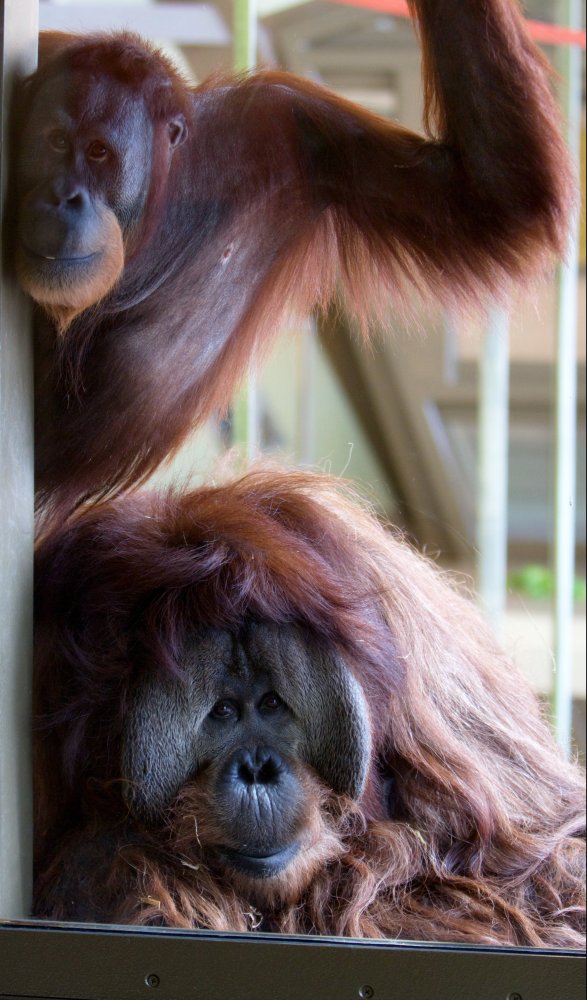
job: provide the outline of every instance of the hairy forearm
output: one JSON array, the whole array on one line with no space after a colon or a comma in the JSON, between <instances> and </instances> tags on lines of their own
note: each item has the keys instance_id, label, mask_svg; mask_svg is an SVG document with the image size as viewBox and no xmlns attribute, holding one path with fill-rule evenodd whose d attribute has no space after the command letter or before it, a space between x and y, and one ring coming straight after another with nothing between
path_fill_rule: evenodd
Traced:
<instances>
[{"instance_id":1,"label":"hairy forearm","mask_svg":"<svg viewBox=\"0 0 587 1000\"><path fill-rule=\"evenodd\" d=\"M407 0L417 21L422 43L426 125L432 136L447 145L459 160L480 194L490 200L503 201L505 184L512 201L521 198L524 204L535 195L556 210L565 208L569 178L567 155L560 137L558 110L550 89L548 68L544 58L528 37L517 0Z\"/></svg>"}]
</instances>

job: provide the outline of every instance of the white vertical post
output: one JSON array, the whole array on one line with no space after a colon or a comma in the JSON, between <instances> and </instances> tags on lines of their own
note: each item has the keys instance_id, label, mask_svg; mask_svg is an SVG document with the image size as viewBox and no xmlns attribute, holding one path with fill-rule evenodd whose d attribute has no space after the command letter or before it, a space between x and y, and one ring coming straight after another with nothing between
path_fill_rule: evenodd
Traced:
<instances>
[{"instance_id":1,"label":"white vertical post","mask_svg":"<svg viewBox=\"0 0 587 1000\"><path fill-rule=\"evenodd\" d=\"M481 601L487 616L497 633L501 631L506 599L508 524L509 382L509 314L505 308L495 307L490 316L484 337L480 367L478 427L478 506L477 531L478 553L478 589Z\"/></svg>"},{"instance_id":2,"label":"white vertical post","mask_svg":"<svg viewBox=\"0 0 587 1000\"><path fill-rule=\"evenodd\" d=\"M0 918L18 918L30 914L32 879L31 676L32 639L33 486L33 389L32 344L30 311L9 271L10 261L5 261L0 288L0 734ZM1 31L0 48L2 61L1 106L2 149L0 168L3 236L8 236L6 192L9 146L9 109L15 79L33 70L37 58L38 0L0 0Z\"/></svg>"},{"instance_id":3,"label":"white vertical post","mask_svg":"<svg viewBox=\"0 0 587 1000\"><path fill-rule=\"evenodd\" d=\"M556 460L554 522L554 650L555 672L553 688L553 711L556 736L566 754L570 754L572 721L573 623L573 599L575 547L577 376L578 271L579 263L578 225L574 218L565 262L558 270L558 315L556 383ZM577 167L579 163L582 104L582 55L579 47L569 45L561 49L562 108L567 122L567 139L571 155ZM561 0L562 24L578 30L581 26L581 0Z\"/></svg>"}]
</instances>

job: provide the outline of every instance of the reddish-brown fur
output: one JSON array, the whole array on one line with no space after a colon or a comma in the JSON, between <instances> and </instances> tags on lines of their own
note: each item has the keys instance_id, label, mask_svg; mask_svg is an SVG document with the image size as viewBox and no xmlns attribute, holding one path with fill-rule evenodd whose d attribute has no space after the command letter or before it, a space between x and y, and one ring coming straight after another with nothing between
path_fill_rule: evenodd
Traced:
<instances>
[{"instance_id":1,"label":"reddish-brown fur","mask_svg":"<svg viewBox=\"0 0 587 1000\"><path fill-rule=\"evenodd\" d=\"M257 470L228 485L204 487L184 496L148 494L122 498L81 514L41 546L37 563L36 707L36 914L51 917L219 929L263 929L340 935L579 947L584 933L584 784L578 770L558 751L536 700L475 609L436 568L349 498L341 484L308 473ZM184 785L162 823L147 825L131 817L121 795L120 746L131 687L144 670L180 673L183 638L197 624L237 630L250 618L298 627L341 652L364 690L373 731L370 776L359 802L336 796L300 763L300 778L305 788L305 849L284 875L255 883L209 869L203 849L217 838L206 770ZM393 806L387 807L378 778L382 765L395 779Z\"/></svg>"},{"instance_id":2,"label":"reddish-brown fur","mask_svg":"<svg viewBox=\"0 0 587 1000\"><path fill-rule=\"evenodd\" d=\"M72 509L85 498L110 495L144 480L205 417L225 406L252 357L259 359L270 346L286 310L302 312L327 304L336 292L363 328L391 297L405 310L419 296L453 307L478 305L541 272L550 256L564 251L574 185L543 58L528 39L516 0L410 0L422 36L428 137L420 136L353 105L309 81L279 72L261 72L243 79L214 79L190 90L157 52L130 36L49 39L45 61L25 92L24 104L56 75L94 68L146 96L153 122L181 113L188 123L188 141L175 151L168 172L161 149L155 157L146 212L135 232L122 275L109 293L72 320L64 336L57 338L52 324L39 325L37 399L39 504L46 514Z\"/></svg>"}]
</instances>

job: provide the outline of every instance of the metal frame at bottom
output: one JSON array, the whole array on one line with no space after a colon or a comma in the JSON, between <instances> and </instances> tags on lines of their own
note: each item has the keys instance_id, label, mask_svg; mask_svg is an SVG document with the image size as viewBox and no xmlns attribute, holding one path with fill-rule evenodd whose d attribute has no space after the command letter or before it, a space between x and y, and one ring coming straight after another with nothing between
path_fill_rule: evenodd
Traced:
<instances>
[{"instance_id":1,"label":"metal frame at bottom","mask_svg":"<svg viewBox=\"0 0 587 1000\"><path fill-rule=\"evenodd\" d=\"M183 1000L187 998L211 1000L581 1000L585 997L585 957L580 952L402 942L365 941L259 934L238 934L36 923L27 921L0 925L0 997L4 1000L14 998L76 1000Z\"/></svg>"}]
</instances>

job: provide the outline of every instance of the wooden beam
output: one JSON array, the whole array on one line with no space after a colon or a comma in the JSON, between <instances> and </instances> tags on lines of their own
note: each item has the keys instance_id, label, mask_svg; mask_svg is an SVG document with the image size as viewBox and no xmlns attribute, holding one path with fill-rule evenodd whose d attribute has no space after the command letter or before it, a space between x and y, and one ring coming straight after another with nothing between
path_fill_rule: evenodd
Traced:
<instances>
[{"instance_id":1,"label":"wooden beam","mask_svg":"<svg viewBox=\"0 0 587 1000\"><path fill-rule=\"evenodd\" d=\"M10 256L5 249L0 291L0 724L0 918L20 918L30 913L32 877L31 702L33 526L33 397L32 330L29 307L19 290L9 266ZM6 198L10 128L10 107L14 81L34 69L37 55L37 0L0 1L0 51L2 64L0 107L2 138L0 181L2 197L2 232L6 238L11 228L10 205Z\"/></svg>"}]
</instances>

